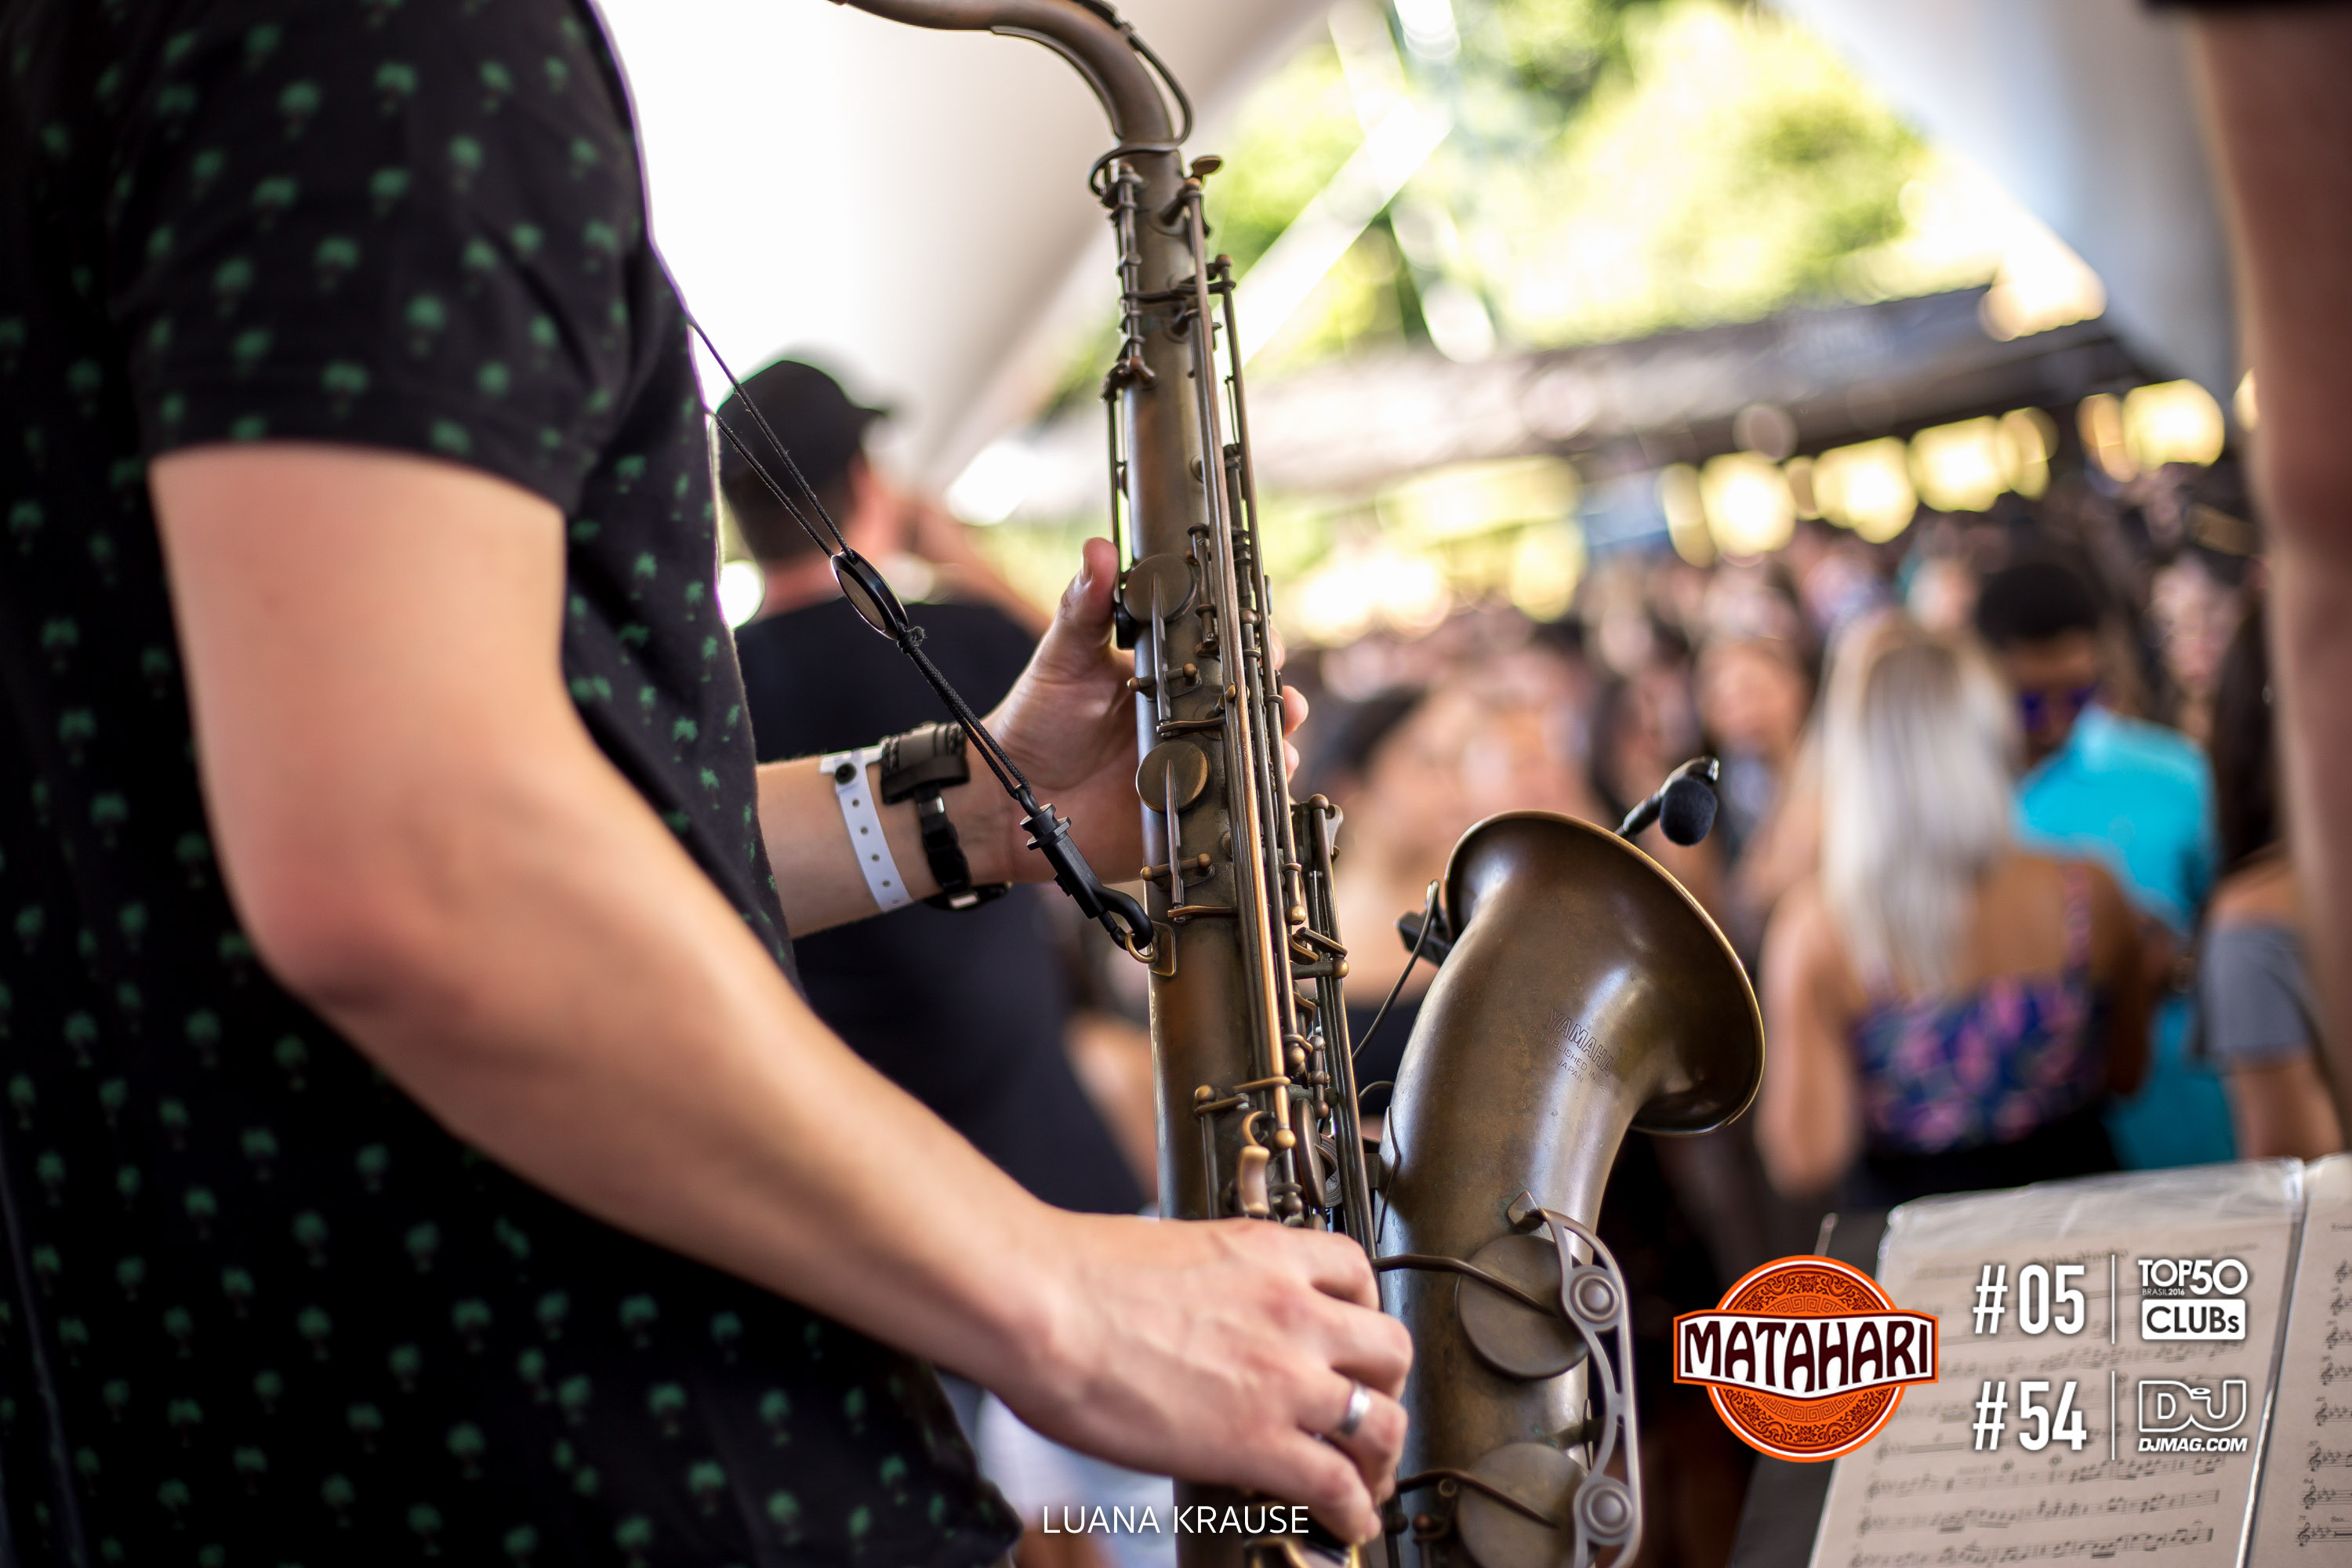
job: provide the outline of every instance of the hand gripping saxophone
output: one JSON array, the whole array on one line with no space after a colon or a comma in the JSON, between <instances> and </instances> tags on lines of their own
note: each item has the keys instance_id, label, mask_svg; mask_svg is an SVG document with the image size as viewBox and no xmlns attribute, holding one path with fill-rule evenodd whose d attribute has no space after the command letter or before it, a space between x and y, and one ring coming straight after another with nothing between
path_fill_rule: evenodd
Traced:
<instances>
[{"instance_id":1,"label":"hand gripping saxophone","mask_svg":"<svg viewBox=\"0 0 2352 1568\"><path fill-rule=\"evenodd\" d=\"M1410 1043L1377 1163L1368 1166L1340 984L1349 964L1334 920L1331 879L1339 814L1323 797L1290 801L1283 764L1281 678L1275 664L1228 258L1208 252L1202 185L1218 160L1179 161L1192 116L1181 89L1131 28L1097 0L847 0L863 11L924 27L990 31L1045 44L1076 67L1106 107L1116 140L1089 179L1117 237L1122 342L1102 386L1108 424L1110 523L1122 564L1115 612L1120 647L1132 648L1149 910L1105 922L1150 969L1162 1212L1175 1220L1236 1216L1345 1231L1382 1273L1384 1302L1412 1331L1417 1361L1403 1398L1412 1426L1384 1550L1397 1568L1409 1549L1426 1568L1584 1568L1638 1542L1640 1457L1626 1281L1592 1228L1617 1145L1627 1130L1705 1131L1743 1110L1761 1076L1761 1024L1739 964L1708 918L1668 875L1616 835L1566 817L1523 812L1488 820L1464 837L1415 933L1415 950L1444 960ZM1184 1568L1282 1563L1297 1568L1331 1545L1304 1537L1182 1534ZM1186 1487L1180 1505L1232 1501L1220 1489Z\"/></svg>"}]
</instances>

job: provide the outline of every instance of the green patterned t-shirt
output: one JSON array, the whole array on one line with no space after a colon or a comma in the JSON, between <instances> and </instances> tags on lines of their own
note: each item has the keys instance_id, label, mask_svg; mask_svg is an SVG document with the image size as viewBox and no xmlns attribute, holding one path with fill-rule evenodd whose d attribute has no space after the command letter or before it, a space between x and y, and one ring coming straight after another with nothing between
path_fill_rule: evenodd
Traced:
<instances>
[{"instance_id":1,"label":"green patterned t-shirt","mask_svg":"<svg viewBox=\"0 0 2352 1568\"><path fill-rule=\"evenodd\" d=\"M0 1494L11 1561L231 1568L444 1561L472 1564L958 1564L994 1558L1012 1534L925 1368L784 1300L612 1231L458 1144L260 968L224 893L207 830L145 462L197 444L288 438L365 445L467 463L547 497L570 530L562 668L594 739L789 971L784 925L759 837L740 679L714 595L714 524L701 407L678 304L650 246L625 95L592 12L565 0L0 0Z\"/></svg>"}]
</instances>

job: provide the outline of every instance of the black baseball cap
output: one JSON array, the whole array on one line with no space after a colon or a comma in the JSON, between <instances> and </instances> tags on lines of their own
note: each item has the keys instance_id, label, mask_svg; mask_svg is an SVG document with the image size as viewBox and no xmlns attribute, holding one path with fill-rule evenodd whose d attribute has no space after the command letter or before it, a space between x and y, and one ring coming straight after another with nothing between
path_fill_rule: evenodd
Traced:
<instances>
[{"instance_id":1,"label":"black baseball cap","mask_svg":"<svg viewBox=\"0 0 2352 1568\"><path fill-rule=\"evenodd\" d=\"M887 409L866 407L852 401L836 380L823 370L803 362L782 358L744 379L741 390L814 487L822 487L840 476L861 449L867 426L888 416ZM791 486L758 423L743 406L742 396L731 392L716 411L719 419L747 445L778 482ZM730 485L752 473L750 464L728 436L718 435L720 482Z\"/></svg>"}]
</instances>

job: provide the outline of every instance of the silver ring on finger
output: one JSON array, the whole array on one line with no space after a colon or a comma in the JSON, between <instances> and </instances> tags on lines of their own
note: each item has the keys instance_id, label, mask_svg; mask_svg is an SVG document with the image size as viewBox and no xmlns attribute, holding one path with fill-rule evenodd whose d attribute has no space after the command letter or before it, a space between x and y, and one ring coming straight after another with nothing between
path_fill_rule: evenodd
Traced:
<instances>
[{"instance_id":1,"label":"silver ring on finger","mask_svg":"<svg viewBox=\"0 0 2352 1568\"><path fill-rule=\"evenodd\" d=\"M1350 1392L1343 1413L1338 1424L1330 1430L1329 1436L1349 1437L1357 1433L1370 1407L1371 1396L1368 1388L1360 1381L1350 1379Z\"/></svg>"}]
</instances>

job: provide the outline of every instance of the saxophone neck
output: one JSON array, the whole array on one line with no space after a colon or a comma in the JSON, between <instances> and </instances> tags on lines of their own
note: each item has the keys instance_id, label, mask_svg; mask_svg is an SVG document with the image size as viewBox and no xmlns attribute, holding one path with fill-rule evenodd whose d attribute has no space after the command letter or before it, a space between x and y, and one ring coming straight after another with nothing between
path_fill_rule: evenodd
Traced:
<instances>
[{"instance_id":1,"label":"saxophone neck","mask_svg":"<svg viewBox=\"0 0 2352 1568\"><path fill-rule=\"evenodd\" d=\"M1155 74L1158 64L1128 25L1100 0L835 0L887 19L931 29L987 31L1032 40L1056 51L1085 77L1101 102L1119 142L1129 145L1160 144L1154 150L1171 151L1178 137Z\"/></svg>"}]
</instances>

